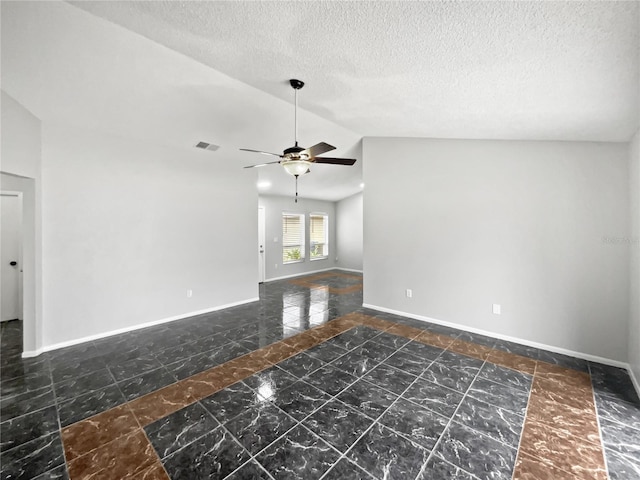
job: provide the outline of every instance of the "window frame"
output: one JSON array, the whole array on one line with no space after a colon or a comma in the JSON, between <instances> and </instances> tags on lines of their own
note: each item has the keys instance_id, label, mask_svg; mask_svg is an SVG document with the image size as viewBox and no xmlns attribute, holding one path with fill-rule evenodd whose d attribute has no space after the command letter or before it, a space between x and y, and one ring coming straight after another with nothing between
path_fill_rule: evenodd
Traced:
<instances>
[{"instance_id":1,"label":"window frame","mask_svg":"<svg viewBox=\"0 0 640 480\"><path fill-rule=\"evenodd\" d=\"M306 257L306 230L305 225L306 219L306 215L302 213L284 211L281 215L282 254L282 263L285 265L304 262ZM298 217L300 221L300 244L294 243L285 243L285 217ZM298 247L300 257L295 259L287 260L285 258L285 248Z\"/></svg>"},{"instance_id":2,"label":"window frame","mask_svg":"<svg viewBox=\"0 0 640 480\"><path fill-rule=\"evenodd\" d=\"M313 212L309 214L309 244L310 248L309 253L309 261L325 260L329 258L329 217L328 213L320 212ZM315 242L312 240L313 218L316 217L323 217L324 237L324 242ZM315 245L324 245L322 256L313 256L313 249Z\"/></svg>"}]
</instances>

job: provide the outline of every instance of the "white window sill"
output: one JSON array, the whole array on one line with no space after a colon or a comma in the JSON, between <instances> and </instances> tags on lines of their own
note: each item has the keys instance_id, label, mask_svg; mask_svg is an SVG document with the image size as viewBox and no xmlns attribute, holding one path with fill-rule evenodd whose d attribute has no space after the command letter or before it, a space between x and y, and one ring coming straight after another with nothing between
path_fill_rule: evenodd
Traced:
<instances>
[{"instance_id":1,"label":"white window sill","mask_svg":"<svg viewBox=\"0 0 640 480\"><path fill-rule=\"evenodd\" d=\"M284 262L283 261L283 265L293 264L298 263L303 263L304 261L304 259L298 259L300 260L295 260Z\"/></svg>"},{"instance_id":2,"label":"white window sill","mask_svg":"<svg viewBox=\"0 0 640 480\"><path fill-rule=\"evenodd\" d=\"M310 261L325 260L326 260L330 257L326 256L322 256L324 257L318 257L310 258Z\"/></svg>"}]
</instances>

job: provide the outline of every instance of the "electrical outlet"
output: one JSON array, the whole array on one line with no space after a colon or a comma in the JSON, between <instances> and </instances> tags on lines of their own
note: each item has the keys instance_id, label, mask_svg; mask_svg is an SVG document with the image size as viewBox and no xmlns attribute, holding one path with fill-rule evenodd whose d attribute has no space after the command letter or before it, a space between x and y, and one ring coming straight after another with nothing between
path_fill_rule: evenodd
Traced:
<instances>
[{"instance_id":1,"label":"electrical outlet","mask_svg":"<svg viewBox=\"0 0 640 480\"><path fill-rule=\"evenodd\" d=\"M192 298L193 294L193 291L191 289L187 289L186 294L187 298Z\"/></svg>"},{"instance_id":2,"label":"electrical outlet","mask_svg":"<svg viewBox=\"0 0 640 480\"><path fill-rule=\"evenodd\" d=\"M501 313L501 305L499 304L493 304L492 307L493 314L500 315Z\"/></svg>"},{"instance_id":3,"label":"electrical outlet","mask_svg":"<svg viewBox=\"0 0 640 480\"><path fill-rule=\"evenodd\" d=\"M406 297L408 298L412 298L412 290L410 289L406 289Z\"/></svg>"}]
</instances>

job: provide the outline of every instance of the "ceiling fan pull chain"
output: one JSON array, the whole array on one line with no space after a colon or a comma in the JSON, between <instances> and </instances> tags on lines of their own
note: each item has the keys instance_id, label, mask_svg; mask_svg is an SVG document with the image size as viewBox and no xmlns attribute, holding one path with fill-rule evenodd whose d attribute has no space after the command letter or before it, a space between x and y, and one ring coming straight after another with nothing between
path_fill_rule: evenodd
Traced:
<instances>
[{"instance_id":1,"label":"ceiling fan pull chain","mask_svg":"<svg viewBox=\"0 0 640 480\"><path fill-rule=\"evenodd\" d=\"M295 175L295 203L299 202L298 201L298 175Z\"/></svg>"}]
</instances>

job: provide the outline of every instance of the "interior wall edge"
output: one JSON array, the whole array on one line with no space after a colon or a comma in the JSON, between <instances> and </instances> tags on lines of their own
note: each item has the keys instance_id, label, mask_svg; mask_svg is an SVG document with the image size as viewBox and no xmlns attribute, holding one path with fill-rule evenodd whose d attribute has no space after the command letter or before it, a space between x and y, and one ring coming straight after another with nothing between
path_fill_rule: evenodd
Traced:
<instances>
[{"instance_id":1,"label":"interior wall edge","mask_svg":"<svg viewBox=\"0 0 640 480\"><path fill-rule=\"evenodd\" d=\"M552 352L571 356L585 360L622 368L630 370L629 364L625 362L567 349L559 347L510 336L451 322L441 320L416 314L400 311L367 303L363 303L363 307L391 314L398 315L417 320L454 328L467 332L479 334L500 340L504 340L535 348L546 350Z\"/></svg>"},{"instance_id":2,"label":"interior wall edge","mask_svg":"<svg viewBox=\"0 0 640 480\"><path fill-rule=\"evenodd\" d=\"M254 302L260 299L257 297L200 310L177 315L140 324L100 333L66 341L44 346L38 350L24 351L21 358L29 358L37 356L43 353L91 341L109 337L115 335L138 330L195 316L201 315L221 310Z\"/></svg>"}]
</instances>

